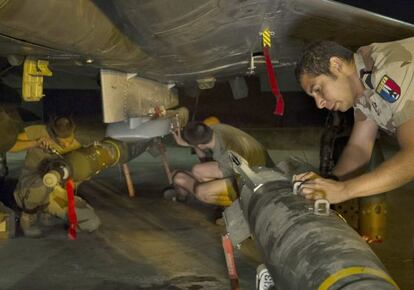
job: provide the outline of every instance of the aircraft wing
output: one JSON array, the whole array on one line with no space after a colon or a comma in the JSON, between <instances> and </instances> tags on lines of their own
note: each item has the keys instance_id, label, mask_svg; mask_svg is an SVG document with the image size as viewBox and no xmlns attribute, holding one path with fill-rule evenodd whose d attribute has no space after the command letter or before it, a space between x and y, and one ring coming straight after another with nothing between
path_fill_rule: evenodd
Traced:
<instances>
[{"instance_id":1,"label":"aircraft wing","mask_svg":"<svg viewBox=\"0 0 414 290\"><path fill-rule=\"evenodd\" d=\"M409 24L333 1L319 0L153 0L40 0L34 1L0 0L0 55L11 59L16 56L30 56L49 60L52 69L68 71L93 75L101 68L133 73L140 77L166 83L184 83L202 79L213 78L219 79L248 73L252 54L256 55L261 53L261 31L267 26L273 33L271 56L275 64L280 66L292 64L305 44L315 39L330 39L352 47L378 42L394 40L414 35L414 26Z\"/></svg>"},{"instance_id":2,"label":"aircraft wing","mask_svg":"<svg viewBox=\"0 0 414 290\"><path fill-rule=\"evenodd\" d=\"M70 89L84 89L86 80L98 89L98 75L102 97L104 122L113 123L137 117L140 123L165 110L178 106L178 96L174 86L180 86L201 89L211 88L217 80L230 80L235 99L247 96L247 86L239 76L264 72L261 32L266 28L273 32L270 56L274 66L292 67L304 45L312 40L323 39L334 40L353 48L375 42L389 41L414 36L414 25L392 19L333 1L320 0L119 0L0 0L0 76L1 80L14 77L17 89L21 86L23 99L29 101L37 101L43 97L43 87L65 88L65 79L72 79Z\"/></svg>"}]
</instances>

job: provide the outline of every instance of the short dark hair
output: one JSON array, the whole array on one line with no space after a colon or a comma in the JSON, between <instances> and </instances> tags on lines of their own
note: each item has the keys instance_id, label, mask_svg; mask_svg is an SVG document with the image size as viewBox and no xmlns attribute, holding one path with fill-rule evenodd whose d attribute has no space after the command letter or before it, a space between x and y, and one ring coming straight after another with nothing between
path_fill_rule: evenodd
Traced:
<instances>
[{"instance_id":1,"label":"short dark hair","mask_svg":"<svg viewBox=\"0 0 414 290\"><path fill-rule=\"evenodd\" d=\"M297 81L300 82L300 79L303 74L309 74L313 76L318 76L324 74L329 76L333 76L330 70L330 57L337 57L349 62L353 62L353 52L349 49L335 42L331 41L317 41L311 43L305 47L300 58L299 59L296 66L295 73Z\"/></svg>"},{"instance_id":2,"label":"short dark hair","mask_svg":"<svg viewBox=\"0 0 414 290\"><path fill-rule=\"evenodd\" d=\"M50 131L55 137L60 138L67 138L71 136L74 132L76 127L74 122L70 117L66 116L60 116L53 118L49 124L49 127Z\"/></svg>"},{"instance_id":3,"label":"short dark hair","mask_svg":"<svg viewBox=\"0 0 414 290\"><path fill-rule=\"evenodd\" d=\"M201 122L197 121L193 121L191 122L190 122L183 128L182 133L182 137L188 144L193 145L206 144L210 142L212 138L213 134L213 130L208 126Z\"/></svg>"}]
</instances>

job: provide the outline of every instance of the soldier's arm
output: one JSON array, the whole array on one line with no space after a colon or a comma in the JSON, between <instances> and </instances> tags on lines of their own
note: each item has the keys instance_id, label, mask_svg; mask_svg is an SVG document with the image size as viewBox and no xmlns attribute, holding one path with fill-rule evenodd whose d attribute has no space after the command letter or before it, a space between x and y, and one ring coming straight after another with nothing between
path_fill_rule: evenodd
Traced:
<instances>
[{"instance_id":1,"label":"soldier's arm","mask_svg":"<svg viewBox=\"0 0 414 290\"><path fill-rule=\"evenodd\" d=\"M355 121L353 129L349 140L338 162L333 171L334 175L338 176L341 180L345 180L356 172L369 162L378 130L378 125L372 120L366 119L361 121Z\"/></svg>"},{"instance_id":2,"label":"soldier's arm","mask_svg":"<svg viewBox=\"0 0 414 290\"><path fill-rule=\"evenodd\" d=\"M400 126L397 130L397 138L401 149L391 158L387 160L374 170L357 178L347 181L346 186L351 197L356 197L367 196L392 190L414 180L414 117Z\"/></svg>"},{"instance_id":3,"label":"soldier's arm","mask_svg":"<svg viewBox=\"0 0 414 290\"><path fill-rule=\"evenodd\" d=\"M23 132L18 135L16 142L13 147L8 151L13 153L22 151L38 146L38 142L35 140L30 140L26 132Z\"/></svg>"},{"instance_id":4,"label":"soldier's arm","mask_svg":"<svg viewBox=\"0 0 414 290\"><path fill-rule=\"evenodd\" d=\"M378 194L392 190L414 180L414 117L398 128L397 132L397 136L401 149L391 158L383 163L372 171L361 175L355 178L349 179L345 181L339 182L330 179L318 178L311 180L302 186L301 194L310 199L318 198L318 193L323 192L326 199L333 203L338 203L350 199Z\"/></svg>"},{"instance_id":5,"label":"soldier's arm","mask_svg":"<svg viewBox=\"0 0 414 290\"><path fill-rule=\"evenodd\" d=\"M191 146L193 147L196 154L199 159L202 160L205 158L206 158L206 153L202 150L195 146Z\"/></svg>"},{"instance_id":6,"label":"soldier's arm","mask_svg":"<svg viewBox=\"0 0 414 290\"><path fill-rule=\"evenodd\" d=\"M176 128L178 129L171 130L171 132L175 141L177 144L178 145L186 147L190 147L191 145L186 142L182 137L180 128Z\"/></svg>"},{"instance_id":7,"label":"soldier's arm","mask_svg":"<svg viewBox=\"0 0 414 290\"><path fill-rule=\"evenodd\" d=\"M18 135L16 142L12 148L8 151L14 153L23 151L36 147L45 148L43 149L48 149L52 147L53 141L47 136L43 136L34 140L29 138L28 134L25 132L23 132Z\"/></svg>"}]
</instances>

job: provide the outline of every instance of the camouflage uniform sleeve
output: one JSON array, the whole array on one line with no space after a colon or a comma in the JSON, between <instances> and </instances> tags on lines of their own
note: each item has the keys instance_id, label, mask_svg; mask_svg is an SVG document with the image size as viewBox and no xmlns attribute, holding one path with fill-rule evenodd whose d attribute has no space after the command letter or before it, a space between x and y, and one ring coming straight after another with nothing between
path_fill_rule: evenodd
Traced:
<instances>
[{"instance_id":1,"label":"camouflage uniform sleeve","mask_svg":"<svg viewBox=\"0 0 414 290\"><path fill-rule=\"evenodd\" d=\"M354 121L356 122L361 121L363 121L369 118L368 117L365 113L364 115L364 113L360 108L356 107L354 107Z\"/></svg>"},{"instance_id":2,"label":"camouflage uniform sleeve","mask_svg":"<svg viewBox=\"0 0 414 290\"><path fill-rule=\"evenodd\" d=\"M214 147L213 149L212 147L212 156L214 160L218 163L219 168L221 171L224 177L227 177L232 175L233 174L232 165L230 159L228 155L228 150L227 145L223 139L222 129L223 127L220 123L219 125L215 125L211 126L211 127L215 134L216 138L216 143Z\"/></svg>"},{"instance_id":3,"label":"camouflage uniform sleeve","mask_svg":"<svg viewBox=\"0 0 414 290\"><path fill-rule=\"evenodd\" d=\"M394 79L395 83L400 86L401 92L400 100L397 100L396 105L393 111L394 126L398 127L414 117L414 66L413 62L402 62L398 63L393 63L389 68L389 76Z\"/></svg>"},{"instance_id":4,"label":"camouflage uniform sleeve","mask_svg":"<svg viewBox=\"0 0 414 290\"><path fill-rule=\"evenodd\" d=\"M27 135L30 140L36 140L42 137L48 136L46 126L42 125L31 125L33 126L29 126L24 129Z\"/></svg>"},{"instance_id":5,"label":"camouflage uniform sleeve","mask_svg":"<svg viewBox=\"0 0 414 290\"><path fill-rule=\"evenodd\" d=\"M410 119L414 117L414 85L413 81L414 75L414 60L412 52L414 48L414 38L409 38L398 41L373 45L372 55L375 60L372 83L373 82L375 94L381 98L390 111L390 118L394 127L398 127Z\"/></svg>"}]
</instances>

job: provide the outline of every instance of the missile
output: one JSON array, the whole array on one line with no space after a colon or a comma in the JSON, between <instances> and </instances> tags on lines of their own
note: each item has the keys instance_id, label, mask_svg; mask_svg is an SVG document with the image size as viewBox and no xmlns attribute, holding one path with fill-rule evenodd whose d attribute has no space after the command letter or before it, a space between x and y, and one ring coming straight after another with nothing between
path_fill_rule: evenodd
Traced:
<instances>
[{"instance_id":1,"label":"missile","mask_svg":"<svg viewBox=\"0 0 414 290\"><path fill-rule=\"evenodd\" d=\"M291 173L296 173L308 171L299 164L293 165L288 162L280 163L273 169L260 167L250 168L244 159L232 151L230 157L235 171L240 177L240 198L224 211L224 217L228 233L234 245L238 245L248 237L252 237L255 241L257 247L262 256L277 289L287 290L292 289L300 290L305 289L331 290L338 289L399 289L397 285L387 272L384 266L368 245L344 220L331 210L326 200L309 201L299 195L295 195L291 182Z\"/></svg>"},{"instance_id":2,"label":"missile","mask_svg":"<svg viewBox=\"0 0 414 290\"><path fill-rule=\"evenodd\" d=\"M152 139L144 139L138 142L128 143L110 138L106 138L87 147L83 147L65 154L56 159L50 160L46 172L43 176L43 183L48 187L53 187L63 180L70 176L75 182L80 182L88 179L109 167L119 164L123 164L143 153L152 142Z\"/></svg>"}]
</instances>

